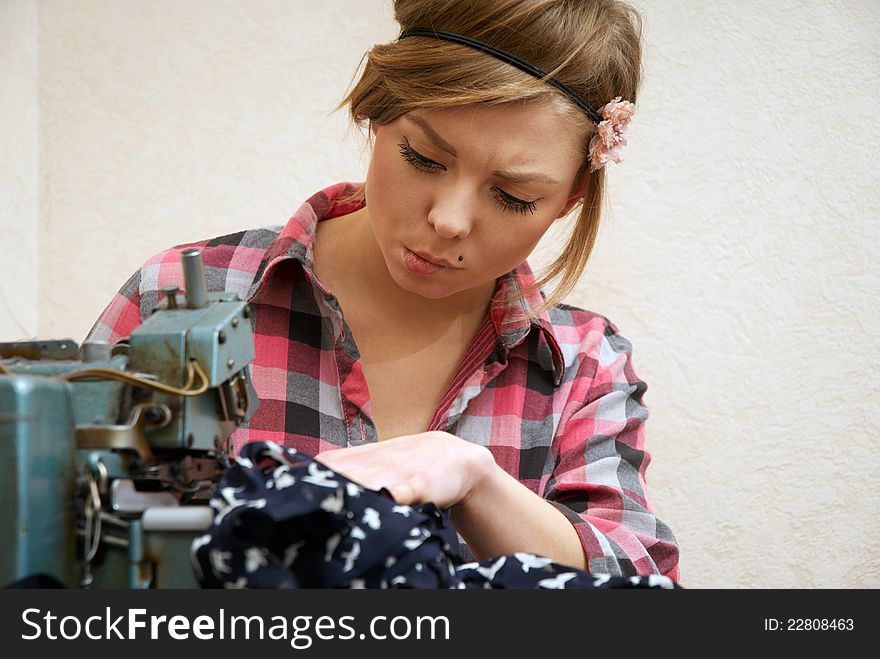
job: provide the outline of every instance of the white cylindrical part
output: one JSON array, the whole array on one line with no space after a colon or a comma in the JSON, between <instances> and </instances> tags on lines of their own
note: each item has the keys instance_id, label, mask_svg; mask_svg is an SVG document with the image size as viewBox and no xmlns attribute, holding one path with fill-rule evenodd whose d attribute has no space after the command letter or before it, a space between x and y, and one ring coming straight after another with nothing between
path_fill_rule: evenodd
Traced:
<instances>
[{"instance_id":1,"label":"white cylindrical part","mask_svg":"<svg viewBox=\"0 0 880 659\"><path fill-rule=\"evenodd\" d=\"M200 250L193 248L184 250L181 254L181 258L187 302L189 308L196 309L205 307L207 303L207 291L203 259Z\"/></svg>"},{"instance_id":2,"label":"white cylindrical part","mask_svg":"<svg viewBox=\"0 0 880 659\"><path fill-rule=\"evenodd\" d=\"M162 507L152 507L145 510L142 517L142 526L144 531L205 531L211 524L214 517L214 510L208 506L200 506Z\"/></svg>"}]
</instances>

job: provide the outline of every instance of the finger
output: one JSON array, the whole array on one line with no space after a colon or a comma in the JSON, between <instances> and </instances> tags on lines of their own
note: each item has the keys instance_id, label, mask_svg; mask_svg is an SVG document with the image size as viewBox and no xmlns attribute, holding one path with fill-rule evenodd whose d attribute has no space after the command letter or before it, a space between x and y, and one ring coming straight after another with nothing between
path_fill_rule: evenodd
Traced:
<instances>
[{"instance_id":1,"label":"finger","mask_svg":"<svg viewBox=\"0 0 880 659\"><path fill-rule=\"evenodd\" d=\"M407 480L390 487L386 488L389 492L396 503L400 505L414 505L419 502L417 501L412 487Z\"/></svg>"},{"instance_id":2,"label":"finger","mask_svg":"<svg viewBox=\"0 0 880 659\"><path fill-rule=\"evenodd\" d=\"M368 464L358 468L351 468L347 465L336 471L353 482L367 489L378 491L383 488L389 489L406 480L406 475L388 469L387 465L383 465Z\"/></svg>"},{"instance_id":3,"label":"finger","mask_svg":"<svg viewBox=\"0 0 880 659\"><path fill-rule=\"evenodd\" d=\"M391 487L386 486L392 496L398 504L405 505L413 505L423 503L431 499L427 480L422 474L416 473L395 484Z\"/></svg>"},{"instance_id":4,"label":"finger","mask_svg":"<svg viewBox=\"0 0 880 659\"><path fill-rule=\"evenodd\" d=\"M345 454L343 451L332 451L325 454L320 454L314 459L324 466L344 475L348 471L354 471L364 467L368 464L370 459L368 457L355 455L355 456Z\"/></svg>"},{"instance_id":5,"label":"finger","mask_svg":"<svg viewBox=\"0 0 880 659\"><path fill-rule=\"evenodd\" d=\"M368 462L376 459L376 454L366 446L352 447L325 451L317 455L315 459L326 466L332 468L343 465L352 466L352 465L359 466Z\"/></svg>"}]
</instances>

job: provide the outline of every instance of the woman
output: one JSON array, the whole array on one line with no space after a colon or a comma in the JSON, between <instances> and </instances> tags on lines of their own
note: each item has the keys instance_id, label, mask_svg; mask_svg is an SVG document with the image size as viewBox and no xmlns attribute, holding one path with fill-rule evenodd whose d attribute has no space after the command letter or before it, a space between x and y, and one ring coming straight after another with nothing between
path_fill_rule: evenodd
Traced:
<instances>
[{"instance_id":1,"label":"woman","mask_svg":"<svg viewBox=\"0 0 880 659\"><path fill-rule=\"evenodd\" d=\"M252 375L261 403L253 419L234 436L236 450L250 440L273 440L314 456L325 465L372 489L386 487L398 503L432 502L451 511L452 522L476 559L527 551L592 572L628 575L658 573L678 578L678 552L671 530L653 516L645 489L644 384L633 372L629 343L603 316L558 304L583 271L598 229L606 163L619 160L640 77L640 19L634 10L617 0L396 0L394 13L402 29L399 40L372 48L360 78L345 100L355 121L368 129L374 145L365 184L336 184L309 198L284 228L259 229L174 248L154 257L128 281L94 328L90 338L114 341L129 334L156 305L160 287L180 281L179 252L190 246L203 250L209 289L235 291L252 304L257 353ZM578 208L571 238L542 281L536 281L525 260L549 226ZM558 276L561 283L546 301L539 287Z\"/></svg>"}]
</instances>

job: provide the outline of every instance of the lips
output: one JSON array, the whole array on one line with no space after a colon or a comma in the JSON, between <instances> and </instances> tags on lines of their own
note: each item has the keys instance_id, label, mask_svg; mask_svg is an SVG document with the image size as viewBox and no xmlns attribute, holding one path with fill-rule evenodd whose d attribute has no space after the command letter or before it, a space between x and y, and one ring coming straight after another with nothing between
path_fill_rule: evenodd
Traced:
<instances>
[{"instance_id":1,"label":"lips","mask_svg":"<svg viewBox=\"0 0 880 659\"><path fill-rule=\"evenodd\" d=\"M407 270L413 274L425 276L432 275L448 270L453 269L445 259L439 259L421 252L414 252L406 247L403 260Z\"/></svg>"},{"instance_id":2,"label":"lips","mask_svg":"<svg viewBox=\"0 0 880 659\"><path fill-rule=\"evenodd\" d=\"M428 253L418 251L414 251L410 250L414 254L420 258L428 262L442 267L449 268L454 268L453 264L447 260L442 258L436 257Z\"/></svg>"}]
</instances>

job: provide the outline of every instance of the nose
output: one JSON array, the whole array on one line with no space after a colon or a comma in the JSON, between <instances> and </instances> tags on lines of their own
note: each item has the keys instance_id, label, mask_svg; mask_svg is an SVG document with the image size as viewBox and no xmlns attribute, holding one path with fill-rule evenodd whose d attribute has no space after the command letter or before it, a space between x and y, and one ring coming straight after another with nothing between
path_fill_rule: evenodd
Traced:
<instances>
[{"instance_id":1,"label":"nose","mask_svg":"<svg viewBox=\"0 0 880 659\"><path fill-rule=\"evenodd\" d=\"M471 232L474 222L473 216L475 205L469 194L458 186L454 186L440 192L435 197L431 208L428 214L428 220L438 235L444 238L451 239L455 238L460 239L466 238Z\"/></svg>"}]
</instances>

